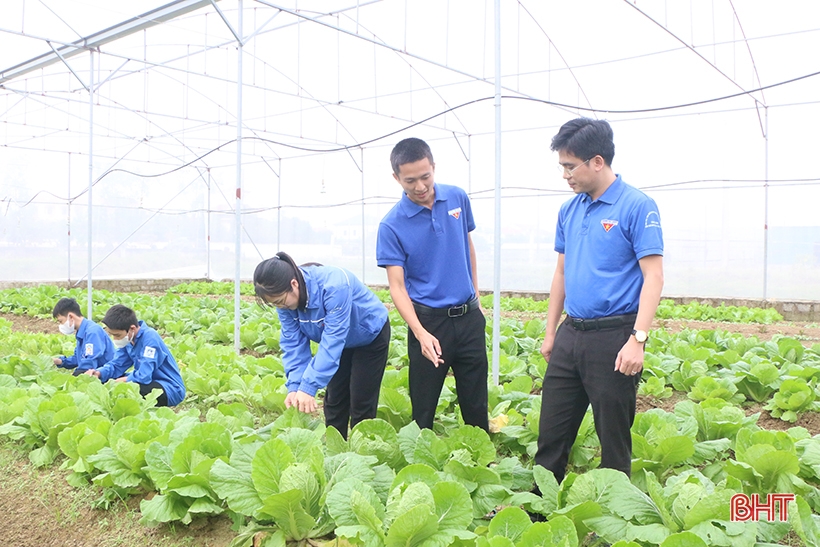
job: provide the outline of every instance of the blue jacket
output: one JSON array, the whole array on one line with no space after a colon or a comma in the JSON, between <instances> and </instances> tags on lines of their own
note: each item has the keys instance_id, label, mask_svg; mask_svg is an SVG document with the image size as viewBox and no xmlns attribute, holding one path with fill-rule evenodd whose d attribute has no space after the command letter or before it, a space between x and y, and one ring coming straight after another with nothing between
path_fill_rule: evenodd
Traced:
<instances>
[{"instance_id":1,"label":"blue jacket","mask_svg":"<svg viewBox=\"0 0 820 547\"><path fill-rule=\"evenodd\" d=\"M81 371L98 368L111 360L115 353L115 348L110 338L103 328L88 318L83 318L79 328L76 333L76 345L74 355L70 356L59 356L62 361L60 367L68 369L77 368Z\"/></svg>"},{"instance_id":2,"label":"blue jacket","mask_svg":"<svg viewBox=\"0 0 820 547\"><path fill-rule=\"evenodd\" d=\"M186 390L177 363L157 331L146 325L143 321L139 321L139 330L134 344L129 344L122 348L117 350L114 359L100 368L100 381L105 382L112 378L120 378L133 364L133 371L126 376L126 381L146 385L155 381L162 386L166 394L169 406L174 406L178 404L185 398Z\"/></svg>"},{"instance_id":3,"label":"blue jacket","mask_svg":"<svg viewBox=\"0 0 820 547\"><path fill-rule=\"evenodd\" d=\"M386 308L373 292L351 273L345 269L329 266L301 267L308 296L305 310L277 309L281 324L280 347L283 353L283 365L286 373L288 392L301 391L314 396L318 389L326 387L338 368L343 349L365 346L373 341L384 327L388 317ZM318 342L319 346L315 356L311 356L310 341Z\"/></svg>"}]
</instances>

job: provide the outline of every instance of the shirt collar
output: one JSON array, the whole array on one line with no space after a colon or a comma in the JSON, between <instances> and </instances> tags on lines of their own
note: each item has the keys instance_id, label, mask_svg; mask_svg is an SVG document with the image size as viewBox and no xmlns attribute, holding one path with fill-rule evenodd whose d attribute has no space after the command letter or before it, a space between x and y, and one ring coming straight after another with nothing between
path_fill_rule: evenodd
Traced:
<instances>
[{"instance_id":1,"label":"shirt collar","mask_svg":"<svg viewBox=\"0 0 820 547\"><path fill-rule=\"evenodd\" d=\"M305 308L317 308L316 303L320 302L320 293L319 283L314 281L314 279L316 272L313 268L300 268L304 279L307 297Z\"/></svg>"},{"instance_id":2,"label":"shirt collar","mask_svg":"<svg viewBox=\"0 0 820 547\"><path fill-rule=\"evenodd\" d=\"M83 317L81 324L79 326L76 331L76 336L79 337L84 337L85 333L86 333L88 320L87 318Z\"/></svg>"},{"instance_id":3,"label":"shirt collar","mask_svg":"<svg viewBox=\"0 0 820 547\"><path fill-rule=\"evenodd\" d=\"M409 219L427 208L415 203L403 192L399 205L402 211L403 211ZM441 188L438 184L434 184L435 202L443 201L447 201L447 198Z\"/></svg>"},{"instance_id":4,"label":"shirt collar","mask_svg":"<svg viewBox=\"0 0 820 547\"><path fill-rule=\"evenodd\" d=\"M620 176L616 174L616 178L613 182L607 189L596 201L598 201L609 204L614 204L623 193L625 185ZM588 202L592 200L589 194L584 194L583 201Z\"/></svg>"},{"instance_id":5,"label":"shirt collar","mask_svg":"<svg viewBox=\"0 0 820 547\"><path fill-rule=\"evenodd\" d=\"M137 340L142 337L142 336L144 332L147 327L144 321L139 319L138 323L139 329L135 337L135 340Z\"/></svg>"}]
</instances>

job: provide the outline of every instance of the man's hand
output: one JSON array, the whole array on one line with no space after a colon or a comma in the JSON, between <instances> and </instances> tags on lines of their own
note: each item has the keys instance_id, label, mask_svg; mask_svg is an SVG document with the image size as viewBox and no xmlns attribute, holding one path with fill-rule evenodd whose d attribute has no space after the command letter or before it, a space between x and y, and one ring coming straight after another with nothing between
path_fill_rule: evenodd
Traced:
<instances>
[{"instance_id":1,"label":"man's hand","mask_svg":"<svg viewBox=\"0 0 820 547\"><path fill-rule=\"evenodd\" d=\"M433 363L437 367L445 362L441 357L442 351L438 339L424 329L421 336L416 335L416 337L420 343L422 355Z\"/></svg>"},{"instance_id":2,"label":"man's hand","mask_svg":"<svg viewBox=\"0 0 820 547\"><path fill-rule=\"evenodd\" d=\"M83 374L95 377L99 379L101 375L99 370L93 369L89 369Z\"/></svg>"},{"instance_id":3,"label":"man's hand","mask_svg":"<svg viewBox=\"0 0 820 547\"><path fill-rule=\"evenodd\" d=\"M643 367L644 355L644 349L643 344L637 342L632 335L624 345L617 355L614 370L629 376L634 376L640 373Z\"/></svg>"},{"instance_id":4,"label":"man's hand","mask_svg":"<svg viewBox=\"0 0 820 547\"><path fill-rule=\"evenodd\" d=\"M54 358L53 359L53 364L58 366L63 364L62 358L56 357Z\"/></svg>"},{"instance_id":5,"label":"man's hand","mask_svg":"<svg viewBox=\"0 0 820 547\"><path fill-rule=\"evenodd\" d=\"M126 375L121 377L115 379L116 382L123 382L123 383L127 381Z\"/></svg>"},{"instance_id":6,"label":"man's hand","mask_svg":"<svg viewBox=\"0 0 820 547\"><path fill-rule=\"evenodd\" d=\"M553 349L555 337L555 333L547 333L544 338L540 351L546 362L548 363Z\"/></svg>"},{"instance_id":7,"label":"man's hand","mask_svg":"<svg viewBox=\"0 0 820 547\"><path fill-rule=\"evenodd\" d=\"M302 391L296 391L294 392L289 392L285 400L285 404L286 408L295 407L301 412L308 413L316 412L317 408L315 397L308 394Z\"/></svg>"}]
</instances>

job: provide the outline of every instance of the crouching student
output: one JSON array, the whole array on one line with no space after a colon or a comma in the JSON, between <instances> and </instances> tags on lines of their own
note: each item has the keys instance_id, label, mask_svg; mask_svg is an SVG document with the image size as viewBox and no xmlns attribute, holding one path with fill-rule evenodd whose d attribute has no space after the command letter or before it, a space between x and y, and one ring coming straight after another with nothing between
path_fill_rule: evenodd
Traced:
<instances>
[{"instance_id":1,"label":"crouching student","mask_svg":"<svg viewBox=\"0 0 820 547\"><path fill-rule=\"evenodd\" d=\"M98 368L113 359L115 353L115 349L110 338L100 326L91 320L83 317L78 302L73 298L61 298L56 304L51 315L59 321L59 331L65 335L76 335L76 344L74 355L68 357L63 355L53 358L53 363L60 368L74 369L73 375L77 376L89 370Z\"/></svg>"},{"instance_id":2,"label":"crouching student","mask_svg":"<svg viewBox=\"0 0 820 547\"><path fill-rule=\"evenodd\" d=\"M381 383L387 360L390 336L390 325L386 308L373 292L351 273L341 268L315 264L298 267L288 254L281 252L259 264L254 273L254 286L257 297L268 305L276 307L281 325L280 347L283 353L282 360L287 379L288 394L285 401L286 407L295 406L299 411L308 413L316 411L315 393L326 386L324 412L326 425L335 427L346 439L348 430L363 420L376 417ZM319 343L315 357L311 355L310 341Z\"/></svg>"},{"instance_id":3,"label":"crouching student","mask_svg":"<svg viewBox=\"0 0 820 547\"><path fill-rule=\"evenodd\" d=\"M139 384L140 394L144 397L154 389L163 391L157 401L157 406L175 406L182 401L186 393L177 363L157 331L137 319L135 312L126 306L117 304L109 309L102 321L113 341L114 346L118 348L113 360L95 370L85 372L105 382L113 378L117 381L133 382ZM126 376L125 372L133 366L133 371Z\"/></svg>"}]
</instances>

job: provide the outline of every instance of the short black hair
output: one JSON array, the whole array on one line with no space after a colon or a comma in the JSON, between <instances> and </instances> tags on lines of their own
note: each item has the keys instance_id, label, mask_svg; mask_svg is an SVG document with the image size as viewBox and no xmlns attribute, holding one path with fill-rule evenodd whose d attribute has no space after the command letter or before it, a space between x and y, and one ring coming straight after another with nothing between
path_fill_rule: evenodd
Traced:
<instances>
[{"instance_id":1,"label":"short black hair","mask_svg":"<svg viewBox=\"0 0 820 547\"><path fill-rule=\"evenodd\" d=\"M584 161L588 160L598 155L602 157L606 165L610 166L614 157L615 150L613 136L613 131L609 123L604 120L598 120L582 117L565 123L553 138L551 144L551 151L564 151Z\"/></svg>"},{"instance_id":2,"label":"short black hair","mask_svg":"<svg viewBox=\"0 0 820 547\"><path fill-rule=\"evenodd\" d=\"M429 145L423 140L416 138L407 138L396 144L391 153L390 160L393 171L398 177L400 166L405 164L414 163L423 159L427 158L432 166L434 163L433 156Z\"/></svg>"},{"instance_id":3,"label":"short black hair","mask_svg":"<svg viewBox=\"0 0 820 547\"><path fill-rule=\"evenodd\" d=\"M258 264L255 270L253 278L255 293L261 305L269 305L264 297L269 296L274 297L284 293L292 291L291 281L296 278L299 289L299 300L297 308L304 310L307 303L307 292L304 278L300 269L288 254L280 251L274 257L265 260ZM305 265L321 265L316 263L310 263Z\"/></svg>"},{"instance_id":4,"label":"short black hair","mask_svg":"<svg viewBox=\"0 0 820 547\"><path fill-rule=\"evenodd\" d=\"M81 310L77 301L73 298L64 297L59 300L54 307L52 314L54 318L67 316L68 313L72 313L79 317L83 317Z\"/></svg>"},{"instance_id":5,"label":"short black hair","mask_svg":"<svg viewBox=\"0 0 820 547\"><path fill-rule=\"evenodd\" d=\"M121 304L116 304L107 311L102 321L110 330L120 330L125 331L129 330L131 326L138 326L137 316L133 310Z\"/></svg>"}]
</instances>

